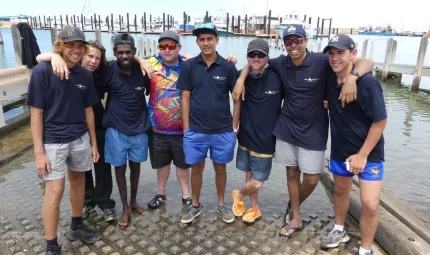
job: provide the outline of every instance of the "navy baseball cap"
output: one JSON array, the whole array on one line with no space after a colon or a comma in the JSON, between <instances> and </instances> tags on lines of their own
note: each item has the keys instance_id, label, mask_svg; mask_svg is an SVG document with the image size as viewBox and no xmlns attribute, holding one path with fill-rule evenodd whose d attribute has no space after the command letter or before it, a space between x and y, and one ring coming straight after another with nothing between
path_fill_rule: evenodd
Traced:
<instances>
[{"instance_id":1,"label":"navy baseball cap","mask_svg":"<svg viewBox=\"0 0 430 255\"><path fill-rule=\"evenodd\" d=\"M193 31L193 35L197 36L201 33L203 32L207 33L211 33L217 36L218 36L217 28L216 28L215 24L211 23L201 23L200 25L199 23Z\"/></svg>"},{"instance_id":2,"label":"navy baseball cap","mask_svg":"<svg viewBox=\"0 0 430 255\"><path fill-rule=\"evenodd\" d=\"M81 41L85 43L86 44L88 44L88 42L86 42L84 33L78 28L74 27L69 25L70 26L67 26L60 31L58 35L58 39L65 43L67 43L77 41Z\"/></svg>"},{"instance_id":3,"label":"navy baseball cap","mask_svg":"<svg viewBox=\"0 0 430 255\"><path fill-rule=\"evenodd\" d=\"M290 35L295 35L306 38L306 32L303 27L302 25L296 24L288 24L284 30L283 33L283 40Z\"/></svg>"},{"instance_id":4,"label":"navy baseball cap","mask_svg":"<svg viewBox=\"0 0 430 255\"><path fill-rule=\"evenodd\" d=\"M171 30L167 30L161 33L159 38L158 41L159 42L163 39L170 39L176 41L178 44L180 41L180 39L177 33Z\"/></svg>"},{"instance_id":5,"label":"navy baseball cap","mask_svg":"<svg viewBox=\"0 0 430 255\"><path fill-rule=\"evenodd\" d=\"M124 34L117 34L114 38L114 47L118 45L119 44L128 44L132 46L133 49L135 47L135 43L134 39L131 35L127 33L122 33Z\"/></svg>"},{"instance_id":6,"label":"navy baseball cap","mask_svg":"<svg viewBox=\"0 0 430 255\"><path fill-rule=\"evenodd\" d=\"M332 37L329 41L328 45L324 48L323 53L327 53L332 47L338 49L343 50L348 49L352 50L355 49L355 43L352 38L347 35L345 35L340 34Z\"/></svg>"}]
</instances>

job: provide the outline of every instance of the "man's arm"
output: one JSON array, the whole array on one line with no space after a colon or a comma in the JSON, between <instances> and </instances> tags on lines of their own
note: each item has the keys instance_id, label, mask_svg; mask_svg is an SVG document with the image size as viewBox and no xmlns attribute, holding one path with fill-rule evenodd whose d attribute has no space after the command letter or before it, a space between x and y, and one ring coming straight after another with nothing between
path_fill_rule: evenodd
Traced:
<instances>
[{"instance_id":1,"label":"man's arm","mask_svg":"<svg viewBox=\"0 0 430 255\"><path fill-rule=\"evenodd\" d=\"M340 98L342 107L344 107L345 103L349 104L357 99L357 84L356 84L358 77L354 75L350 74L345 81L340 94L339 97ZM374 65L374 61L370 59L363 59L357 58L353 60L354 67L354 71L358 72L360 76L360 77L367 73L371 71Z\"/></svg>"},{"instance_id":2,"label":"man's arm","mask_svg":"<svg viewBox=\"0 0 430 255\"><path fill-rule=\"evenodd\" d=\"M54 74L62 80L67 79L69 79L69 76L70 72L65 62L62 57L58 54L54 53L46 52L40 54L36 57L36 61L39 63L44 62L51 62L52 67Z\"/></svg>"},{"instance_id":3,"label":"man's arm","mask_svg":"<svg viewBox=\"0 0 430 255\"><path fill-rule=\"evenodd\" d=\"M92 152L92 159L94 163L98 161L100 156L98 151L97 144L95 128L95 125L94 114L92 106L90 107L85 108L85 111L87 126L90 139L91 146Z\"/></svg>"},{"instance_id":4,"label":"man's arm","mask_svg":"<svg viewBox=\"0 0 430 255\"><path fill-rule=\"evenodd\" d=\"M183 127L184 135L189 128L189 121L190 103L190 91L184 90L182 90L182 113Z\"/></svg>"},{"instance_id":5,"label":"man's arm","mask_svg":"<svg viewBox=\"0 0 430 255\"><path fill-rule=\"evenodd\" d=\"M238 79L237 80L233 90L232 96L234 101L238 101L242 95L242 100L245 100L245 81L248 75L249 67L249 66L247 63L242 70Z\"/></svg>"},{"instance_id":6,"label":"man's arm","mask_svg":"<svg viewBox=\"0 0 430 255\"><path fill-rule=\"evenodd\" d=\"M44 150L43 141L43 110L35 107L31 107L31 129L34 146L34 150L36 158L36 166L38 174L42 175L46 174L51 171L51 167L50 162Z\"/></svg>"},{"instance_id":7,"label":"man's arm","mask_svg":"<svg viewBox=\"0 0 430 255\"><path fill-rule=\"evenodd\" d=\"M137 56L135 56L135 60L139 63L143 75L147 74L149 78L150 77L151 77L155 70L154 69L151 63L148 62L148 61Z\"/></svg>"},{"instance_id":8,"label":"man's arm","mask_svg":"<svg viewBox=\"0 0 430 255\"><path fill-rule=\"evenodd\" d=\"M236 100L238 101L234 101L233 118L233 128L235 131L236 134L239 126L240 116L240 104L241 104L240 100Z\"/></svg>"}]
</instances>

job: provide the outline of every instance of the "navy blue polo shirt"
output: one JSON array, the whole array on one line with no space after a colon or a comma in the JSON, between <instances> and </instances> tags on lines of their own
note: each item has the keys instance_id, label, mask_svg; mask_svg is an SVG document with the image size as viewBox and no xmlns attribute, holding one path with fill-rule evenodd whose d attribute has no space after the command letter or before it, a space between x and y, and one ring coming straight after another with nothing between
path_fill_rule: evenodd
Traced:
<instances>
[{"instance_id":1,"label":"navy blue polo shirt","mask_svg":"<svg viewBox=\"0 0 430 255\"><path fill-rule=\"evenodd\" d=\"M307 50L307 55L301 65L297 66L293 63L290 57L282 55L277 58L269 59L269 65L279 73L283 82L284 100L280 116L273 132L278 139L309 150L321 151L325 150L328 137L328 131L329 121L327 111L324 107L323 102L326 98L326 88L328 76L333 73L329 64L328 55L320 53L312 53Z\"/></svg>"},{"instance_id":2,"label":"navy blue polo shirt","mask_svg":"<svg viewBox=\"0 0 430 255\"><path fill-rule=\"evenodd\" d=\"M381 85L378 80L368 73L358 80L357 85L357 100L349 104L346 104L344 108L341 107L341 103L338 99L343 83L338 85L335 74L330 79L327 92L328 98L330 119L331 141L331 157L336 160L344 161L350 156L358 153L363 145L366 139L371 126L375 122L383 120L387 118L386 108ZM379 162L384 159L384 139L382 135L379 141L371 152L368 157L368 162Z\"/></svg>"},{"instance_id":3,"label":"navy blue polo shirt","mask_svg":"<svg viewBox=\"0 0 430 255\"><path fill-rule=\"evenodd\" d=\"M42 62L33 69L29 83L27 98L27 105L44 110L43 115L43 144L62 143L68 143L73 141L80 137L88 131L85 112L85 108L91 107L99 101L94 86L92 73L79 65L77 65L70 70L70 75L68 80L60 80L53 72L51 62Z\"/></svg>"},{"instance_id":4,"label":"navy blue polo shirt","mask_svg":"<svg viewBox=\"0 0 430 255\"><path fill-rule=\"evenodd\" d=\"M103 119L103 126L106 128L114 128L124 134L131 136L144 133L150 128L150 124L147 105L145 96L145 92L148 88L149 84L149 80L147 75L143 76L141 69L137 62L134 62L132 71L130 75L125 74L120 72L120 68L116 60L109 62L107 68L101 74L101 85L105 86L105 90L108 94L105 113Z\"/></svg>"},{"instance_id":5,"label":"navy blue polo shirt","mask_svg":"<svg viewBox=\"0 0 430 255\"><path fill-rule=\"evenodd\" d=\"M216 61L208 67L200 54L196 57L185 61L176 84L178 89L190 91L190 129L196 132L210 134L229 132L233 132L232 123L232 115L230 109L230 101L229 94L234 88L238 75L234 64L227 61L217 53Z\"/></svg>"},{"instance_id":6,"label":"navy blue polo shirt","mask_svg":"<svg viewBox=\"0 0 430 255\"><path fill-rule=\"evenodd\" d=\"M246 101L241 101L240 116L240 127L238 137L239 144L255 152L265 154L273 154L275 151L276 138L272 134L274 128L281 112L282 92L282 84L279 75L273 70L268 68L266 72L262 77L254 78L249 75L245 81L246 93Z\"/></svg>"}]
</instances>

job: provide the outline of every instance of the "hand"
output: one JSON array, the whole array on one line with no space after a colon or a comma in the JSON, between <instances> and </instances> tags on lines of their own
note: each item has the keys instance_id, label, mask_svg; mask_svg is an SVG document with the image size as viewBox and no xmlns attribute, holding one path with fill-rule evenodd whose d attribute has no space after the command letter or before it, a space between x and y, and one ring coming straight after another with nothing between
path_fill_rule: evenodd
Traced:
<instances>
[{"instance_id":1,"label":"hand","mask_svg":"<svg viewBox=\"0 0 430 255\"><path fill-rule=\"evenodd\" d=\"M364 170L367 162L367 157L359 153L354 155L353 155L346 159L346 162L350 162L350 164L349 171L354 174L358 174L363 173Z\"/></svg>"},{"instance_id":2,"label":"hand","mask_svg":"<svg viewBox=\"0 0 430 255\"><path fill-rule=\"evenodd\" d=\"M233 126L233 130L236 135L238 135L239 131L238 127Z\"/></svg>"},{"instance_id":3,"label":"hand","mask_svg":"<svg viewBox=\"0 0 430 255\"><path fill-rule=\"evenodd\" d=\"M182 56L182 60L184 61L188 61L187 60L192 58L193 56L189 54L184 54L186 55L180 55Z\"/></svg>"},{"instance_id":4,"label":"hand","mask_svg":"<svg viewBox=\"0 0 430 255\"><path fill-rule=\"evenodd\" d=\"M155 71L152 65L149 63L145 61L145 62L140 63L141 69L143 75L147 74L149 78L150 78Z\"/></svg>"},{"instance_id":5,"label":"hand","mask_svg":"<svg viewBox=\"0 0 430 255\"><path fill-rule=\"evenodd\" d=\"M238 101L239 100L241 95L242 95L242 99L244 102L245 98L245 88L244 81L237 79L237 81L234 87L232 95L234 101Z\"/></svg>"},{"instance_id":6,"label":"hand","mask_svg":"<svg viewBox=\"0 0 430 255\"><path fill-rule=\"evenodd\" d=\"M186 134L189 128L187 127L186 129L184 126L183 130L184 136Z\"/></svg>"},{"instance_id":7,"label":"hand","mask_svg":"<svg viewBox=\"0 0 430 255\"><path fill-rule=\"evenodd\" d=\"M42 154L40 155L36 155L36 165L37 171L39 175L44 175L52 171L50 162L46 154Z\"/></svg>"},{"instance_id":8,"label":"hand","mask_svg":"<svg viewBox=\"0 0 430 255\"><path fill-rule=\"evenodd\" d=\"M235 64L237 63L237 59L231 54L229 54L226 58L227 61L232 63Z\"/></svg>"},{"instance_id":9,"label":"hand","mask_svg":"<svg viewBox=\"0 0 430 255\"><path fill-rule=\"evenodd\" d=\"M349 75L345 81L338 99L341 100L341 106L343 107L345 106L345 102L348 104L356 100L357 98L357 86L356 82L357 80L357 76L353 75Z\"/></svg>"},{"instance_id":10,"label":"hand","mask_svg":"<svg viewBox=\"0 0 430 255\"><path fill-rule=\"evenodd\" d=\"M328 109L328 101L326 100L324 100L323 103L325 109Z\"/></svg>"},{"instance_id":11,"label":"hand","mask_svg":"<svg viewBox=\"0 0 430 255\"><path fill-rule=\"evenodd\" d=\"M92 146L92 159L93 163L99 162L98 161L100 157L100 155L98 151L97 146Z\"/></svg>"},{"instance_id":12,"label":"hand","mask_svg":"<svg viewBox=\"0 0 430 255\"><path fill-rule=\"evenodd\" d=\"M69 79L69 76L70 72L65 62L61 56L59 54L53 53L52 56L51 63L54 75L55 75L61 79L62 80L67 79L65 80Z\"/></svg>"}]
</instances>

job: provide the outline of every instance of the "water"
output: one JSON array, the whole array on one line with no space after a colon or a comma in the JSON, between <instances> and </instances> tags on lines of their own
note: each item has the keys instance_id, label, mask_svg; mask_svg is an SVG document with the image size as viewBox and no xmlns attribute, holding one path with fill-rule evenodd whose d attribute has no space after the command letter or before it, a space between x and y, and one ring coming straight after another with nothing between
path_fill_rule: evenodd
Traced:
<instances>
[{"instance_id":1,"label":"water","mask_svg":"<svg viewBox=\"0 0 430 255\"><path fill-rule=\"evenodd\" d=\"M386 156L384 188L414 210L430 218L430 188L428 179L430 142L430 97L425 94L412 93L406 88L397 84L384 83L383 85L388 115L388 124L384 133L386 142ZM254 38L242 38L234 37L232 38L220 38L217 50L222 55L233 54L238 60L237 68L242 68L245 63L245 51L247 43ZM420 41L419 37L396 37L398 44L397 55L394 63L415 64ZM0 68L7 68L15 66L15 62L10 29L2 29L4 45L0 45ZM357 43L360 50L366 38L374 40L375 47L372 58L375 62L384 62L386 42L389 37L367 36L352 36ZM34 30L41 52L52 51L49 31ZM194 55L198 54L199 50L195 42L195 36L182 36L181 40L183 45L181 53ZM102 42L107 49L111 48L111 33L102 33ZM421 86L430 89L430 81L429 77L423 77ZM283 52L272 47L270 56L275 57ZM157 35L149 35L145 38L141 35L133 35L136 40L140 37L147 39L157 39ZM430 66L430 49L426 56L425 65ZM403 82L407 85L411 83L411 77L404 76ZM86 33L87 40L94 39L94 33ZM113 58L112 50L107 50L107 58ZM308 47L312 49L315 45L315 40L311 40ZM326 45L327 38L321 44Z\"/></svg>"}]
</instances>

